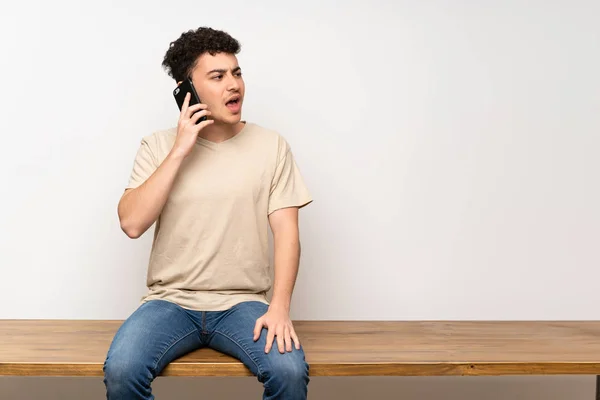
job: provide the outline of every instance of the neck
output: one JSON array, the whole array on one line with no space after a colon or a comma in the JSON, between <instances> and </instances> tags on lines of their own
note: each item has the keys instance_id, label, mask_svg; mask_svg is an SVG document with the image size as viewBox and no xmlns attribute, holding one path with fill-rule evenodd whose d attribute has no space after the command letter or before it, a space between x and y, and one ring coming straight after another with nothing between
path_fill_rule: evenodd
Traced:
<instances>
[{"instance_id":1,"label":"neck","mask_svg":"<svg viewBox=\"0 0 600 400\"><path fill-rule=\"evenodd\" d=\"M229 139L238 134L242 130L245 125L245 123L241 121L237 123L233 124L229 124L221 122L215 121L214 123L207 126L199 132L199 136L207 140L218 143Z\"/></svg>"}]
</instances>

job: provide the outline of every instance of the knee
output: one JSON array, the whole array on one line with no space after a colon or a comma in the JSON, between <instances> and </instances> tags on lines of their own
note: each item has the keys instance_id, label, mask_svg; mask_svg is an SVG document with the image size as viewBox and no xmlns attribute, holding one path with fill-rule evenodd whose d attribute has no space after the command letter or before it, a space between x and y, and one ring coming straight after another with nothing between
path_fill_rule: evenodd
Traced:
<instances>
[{"instance_id":1,"label":"knee","mask_svg":"<svg viewBox=\"0 0 600 400\"><path fill-rule=\"evenodd\" d=\"M291 356L295 353L280 354L276 362L271 362L266 370L262 371L264 384L274 392L300 391L304 391L309 382L309 366L306 362L303 356Z\"/></svg>"},{"instance_id":2,"label":"knee","mask_svg":"<svg viewBox=\"0 0 600 400\"><path fill-rule=\"evenodd\" d=\"M104 380L109 397L122 398L127 393L132 393L149 392L151 383L153 379L153 374L150 368L138 362L134 361L117 358L108 358L105 362L103 367L104 375Z\"/></svg>"}]
</instances>

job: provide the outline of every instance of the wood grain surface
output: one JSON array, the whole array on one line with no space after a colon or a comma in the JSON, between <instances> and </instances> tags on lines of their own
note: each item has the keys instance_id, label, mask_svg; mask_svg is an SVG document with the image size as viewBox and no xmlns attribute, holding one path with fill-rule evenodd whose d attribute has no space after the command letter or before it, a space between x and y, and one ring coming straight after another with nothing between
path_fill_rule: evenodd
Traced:
<instances>
[{"instance_id":1,"label":"wood grain surface","mask_svg":"<svg viewBox=\"0 0 600 400\"><path fill-rule=\"evenodd\" d=\"M573 374L600 375L600 321L535 321L529 322L493 321L295 321L294 325L304 348L311 376L430 376L453 375L524 375ZM0 375L51 376L103 376L102 367L111 341L122 321L76 320L0 320ZM204 347L174 361L163 371L162 376L251 376L250 371L238 360Z\"/></svg>"}]
</instances>

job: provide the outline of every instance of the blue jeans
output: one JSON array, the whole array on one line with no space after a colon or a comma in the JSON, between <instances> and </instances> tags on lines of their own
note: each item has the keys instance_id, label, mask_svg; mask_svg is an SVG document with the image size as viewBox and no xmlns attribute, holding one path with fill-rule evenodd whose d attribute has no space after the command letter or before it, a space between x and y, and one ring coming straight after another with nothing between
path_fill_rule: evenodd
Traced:
<instances>
[{"instance_id":1,"label":"blue jeans","mask_svg":"<svg viewBox=\"0 0 600 400\"><path fill-rule=\"evenodd\" d=\"M104 363L104 381L107 392L107 400L154 399L151 389L151 383L170 362L196 349L206 346L241 360L264 386L263 399L273 400L278 399L306 399L309 379L309 366L306 362L303 349L297 350L294 345L292 352L280 353L275 340L269 354L265 353L267 331L264 327L258 340L254 343L253 332L256 320L267 311L269 305L254 301L240 303L225 311L204 312L185 309L171 302L160 300L152 300L143 304L124 322L115 335Z\"/></svg>"}]
</instances>

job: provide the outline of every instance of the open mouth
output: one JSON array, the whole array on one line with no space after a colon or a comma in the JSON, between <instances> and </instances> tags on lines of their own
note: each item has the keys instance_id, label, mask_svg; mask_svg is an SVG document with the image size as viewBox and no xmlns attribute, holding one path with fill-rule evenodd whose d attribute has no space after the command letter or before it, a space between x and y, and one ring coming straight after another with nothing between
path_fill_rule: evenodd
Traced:
<instances>
[{"instance_id":1,"label":"open mouth","mask_svg":"<svg viewBox=\"0 0 600 400\"><path fill-rule=\"evenodd\" d=\"M234 114L236 114L240 112L241 108L241 97L237 96L226 102L226 106L229 111Z\"/></svg>"}]
</instances>

